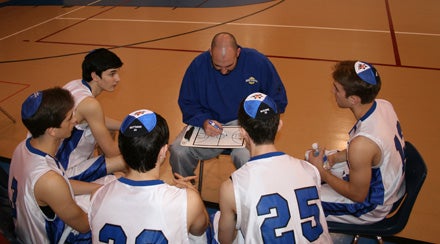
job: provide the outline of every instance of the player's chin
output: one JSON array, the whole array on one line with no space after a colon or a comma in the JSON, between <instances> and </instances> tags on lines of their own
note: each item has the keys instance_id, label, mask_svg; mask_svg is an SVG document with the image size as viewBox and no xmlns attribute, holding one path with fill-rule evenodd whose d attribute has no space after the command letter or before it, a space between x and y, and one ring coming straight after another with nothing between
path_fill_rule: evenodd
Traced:
<instances>
[{"instance_id":1,"label":"player's chin","mask_svg":"<svg viewBox=\"0 0 440 244\"><path fill-rule=\"evenodd\" d=\"M116 85L110 87L106 90L110 92L111 92L115 90L116 89Z\"/></svg>"}]
</instances>

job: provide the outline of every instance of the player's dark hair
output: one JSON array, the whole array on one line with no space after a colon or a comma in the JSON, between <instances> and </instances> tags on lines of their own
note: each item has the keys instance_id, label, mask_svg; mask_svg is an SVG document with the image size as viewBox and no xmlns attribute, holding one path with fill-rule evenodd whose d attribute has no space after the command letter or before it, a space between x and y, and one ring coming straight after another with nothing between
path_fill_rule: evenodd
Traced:
<instances>
[{"instance_id":1,"label":"player's dark hair","mask_svg":"<svg viewBox=\"0 0 440 244\"><path fill-rule=\"evenodd\" d=\"M359 96L361 99L361 103L363 104L372 102L376 97L380 90L381 86L381 80L379 75L376 80L377 84L375 85L370 84L362 80L356 73L355 69L355 65L356 61L349 60L347 61L343 61L338 63L334 66L334 70L332 74L335 81L341 84L344 89L346 93L346 97L353 95Z\"/></svg>"},{"instance_id":2,"label":"player's dark hair","mask_svg":"<svg viewBox=\"0 0 440 244\"><path fill-rule=\"evenodd\" d=\"M65 119L67 114L74 106L74 101L72 96L70 92L66 90L59 87L56 87L48 89L42 91L42 98L40 106L32 117L26 119L22 119L22 121L25 126L29 131L33 138L37 138L45 133L46 129L51 128L60 128L61 124Z\"/></svg>"},{"instance_id":3,"label":"player's dark hair","mask_svg":"<svg viewBox=\"0 0 440 244\"><path fill-rule=\"evenodd\" d=\"M268 116L264 119L255 119L249 116L245 111L243 106L244 100L243 100L240 105L238 113L238 122L241 127L245 130L256 145L269 144L274 144L275 138L277 132L280 119L280 114L278 113L271 116Z\"/></svg>"},{"instance_id":4,"label":"player's dark hair","mask_svg":"<svg viewBox=\"0 0 440 244\"><path fill-rule=\"evenodd\" d=\"M169 129L166 120L160 115L156 113L157 120L156 125L152 131L145 135L134 137L129 137L119 132L118 141L119 148L124 159L128 166L134 170L141 172L146 172L154 168L156 164L159 153L161 149L164 145L168 144L169 136Z\"/></svg>"},{"instance_id":5,"label":"player's dark hair","mask_svg":"<svg viewBox=\"0 0 440 244\"><path fill-rule=\"evenodd\" d=\"M95 50L94 50L87 54L84 59L82 65L82 79L89 82L93 79L91 75L94 71L100 78L103 72L109 69L114 69L122 67L123 63L117 55L109 50L104 48L100 48Z\"/></svg>"}]
</instances>

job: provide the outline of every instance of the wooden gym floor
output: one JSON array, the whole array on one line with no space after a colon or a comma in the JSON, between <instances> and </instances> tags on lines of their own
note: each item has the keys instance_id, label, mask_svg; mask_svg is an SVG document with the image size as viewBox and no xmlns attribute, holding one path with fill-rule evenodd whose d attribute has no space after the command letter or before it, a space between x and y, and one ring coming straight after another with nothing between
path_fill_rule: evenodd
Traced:
<instances>
[{"instance_id":1,"label":"wooden gym floor","mask_svg":"<svg viewBox=\"0 0 440 244\"><path fill-rule=\"evenodd\" d=\"M235 34L241 46L257 48L270 58L278 70L287 90L289 101L286 113L282 116L284 126L276 141L279 150L300 158L314 141L331 149L342 149L355 120L349 110L341 110L336 106L332 93L331 69L335 62L346 59L360 59L373 63L381 74L383 87L379 97L387 99L393 103L401 121L405 138L413 143L423 155L429 170L427 179L418 198L407 227L398 236L435 243L440 241L438 237L440 210L435 203L439 201L440 171L436 146L440 144L440 118L437 98L440 88L440 2L435 0L375 0L369 1L347 0L326 1L322 0L279 0L239 6L219 7L197 7L98 6L100 0L81 6L68 5L62 6L0 6L0 108L0 156L10 158L15 147L25 137L26 131L20 120L20 107L23 100L34 91L64 84L69 81L81 77L81 61L89 50L100 47L110 48L121 57L124 63L121 74L122 79L115 92L102 94L99 98L108 116L122 120L127 113L142 108L148 108L161 114L168 120L172 141L183 126L177 100L181 79L188 65L195 56L208 49L212 37L216 32L227 31ZM232 173L233 167L228 157L218 159L206 162L203 195L204 200L217 201L217 186ZM163 167L163 179L169 182L171 178L170 166L167 162ZM7 114L18 122L13 123Z\"/></svg>"}]
</instances>

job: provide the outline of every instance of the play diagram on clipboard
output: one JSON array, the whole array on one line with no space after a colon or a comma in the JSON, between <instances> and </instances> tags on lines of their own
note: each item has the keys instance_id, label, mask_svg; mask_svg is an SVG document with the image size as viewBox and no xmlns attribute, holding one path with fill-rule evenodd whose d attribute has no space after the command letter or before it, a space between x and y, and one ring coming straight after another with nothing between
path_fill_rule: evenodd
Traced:
<instances>
[{"instance_id":1,"label":"play diagram on clipboard","mask_svg":"<svg viewBox=\"0 0 440 244\"><path fill-rule=\"evenodd\" d=\"M218 136L214 137L209 136L205 134L203 128L191 126L188 126L184 136L182 139L181 144L183 146L197 147L216 148L241 148L245 146L244 140L241 135L239 131L240 126L223 126L223 133Z\"/></svg>"}]
</instances>

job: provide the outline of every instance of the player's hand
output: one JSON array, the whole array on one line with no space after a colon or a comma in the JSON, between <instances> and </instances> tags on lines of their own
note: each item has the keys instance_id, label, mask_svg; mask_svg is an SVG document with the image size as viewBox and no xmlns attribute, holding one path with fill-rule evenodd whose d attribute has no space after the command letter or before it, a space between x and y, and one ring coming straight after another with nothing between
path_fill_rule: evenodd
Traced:
<instances>
[{"instance_id":1,"label":"player's hand","mask_svg":"<svg viewBox=\"0 0 440 244\"><path fill-rule=\"evenodd\" d=\"M310 150L308 156L308 161L312 164L319 169L322 168L323 162L323 158L325 150L321 150L319 151L319 155L315 157L313 151L314 150Z\"/></svg>"},{"instance_id":2,"label":"player's hand","mask_svg":"<svg viewBox=\"0 0 440 244\"><path fill-rule=\"evenodd\" d=\"M176 187L180 188L184 188L191 189L197 191L197 190L193 184L192 185L191 180L194 180L198 177L196 176L192 176L184 177L177 173L174 173L174 175L173 182Z\"/></svg>"}]
</instances>

